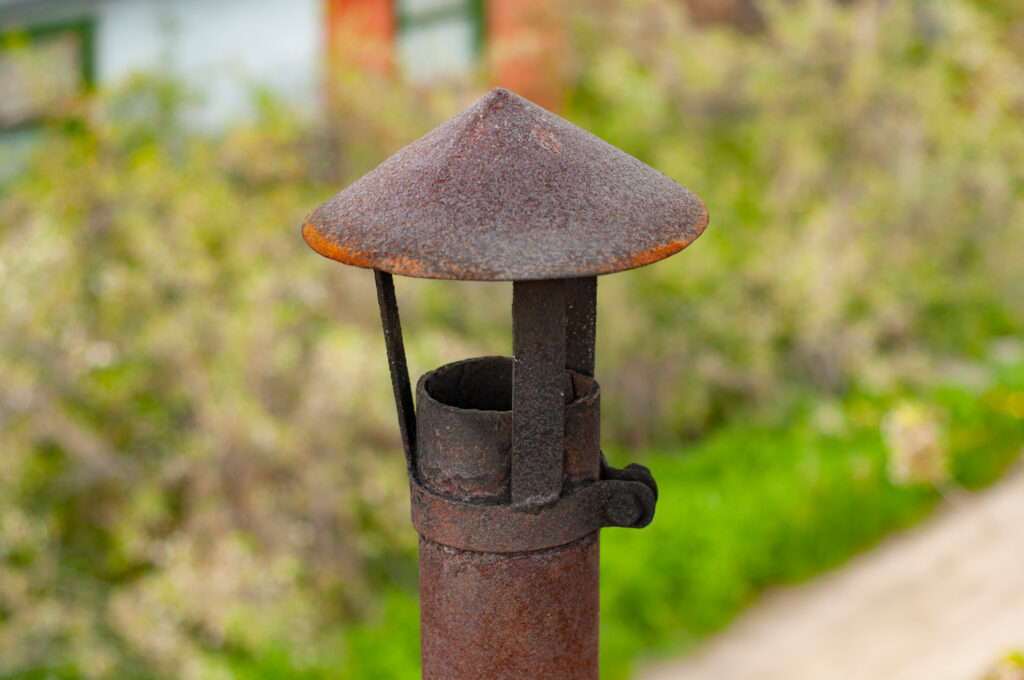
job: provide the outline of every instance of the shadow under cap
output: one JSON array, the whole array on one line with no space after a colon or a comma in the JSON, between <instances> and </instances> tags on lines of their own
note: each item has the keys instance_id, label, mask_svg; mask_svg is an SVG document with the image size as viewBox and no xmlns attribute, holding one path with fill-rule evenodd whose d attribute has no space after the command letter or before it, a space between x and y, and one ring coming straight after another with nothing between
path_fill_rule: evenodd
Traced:
<instances>
[{"instance_id":1,"label":"shadow under cap","mask_svg":"<svg viewBox=\"0 0 1024 680\"><path fill-rule=\"evenodd\" d=\"M340 262L411 277L471 280L530 280L592 276L626 270L655 262L682 250L702 233L708 222L707 208L695 194L644 163L560 117L507 90L498 87L426 135L404 148L312 212L303 225L303 238L317 253Z\"/></svg>"}]
</instances>

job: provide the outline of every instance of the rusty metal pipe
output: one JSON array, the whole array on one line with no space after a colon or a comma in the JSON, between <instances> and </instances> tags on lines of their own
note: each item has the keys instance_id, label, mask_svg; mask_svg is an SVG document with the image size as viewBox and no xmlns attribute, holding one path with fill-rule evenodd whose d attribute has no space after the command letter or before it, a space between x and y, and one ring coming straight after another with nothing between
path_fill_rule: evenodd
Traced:
<instances>
[{"instance_id":1,"label":"rusty metal pipe","mask_svg":"<svg viewBox=\"0 0 1024 680\"><path fill-rule=\"evenodd\" d=\"M597 530L563 544L539 550L492 552L454 548L420 536L420 581L423 678L436 680L550 678L594 680L598 677L598 607L599 543ZM423 487L436 494L471 505L508 505L511 501L511 474L513 463L513 361L505 357L487 357L452 363L425 375L417 385L418 422L416 475ZM595 381L576 372L563 370L559 388L564 392L563 441L558 451L560 478L569 485L596 481L600 470L599 431L599 389ZM527 546L535 537L520 534L509 538ZM436 522L449 522L449 517L433 517Z\"/></svg>"},{"instance_id":2,"label":"rusty metal pipe","mask_svg":"<svg viewBox=\"0 0 1024 680\"><path fill-rule=\"evenodd\" d=\"M497 680L528 677L596 680L598 674L599 529L603 526L644 526L652 519L657 489L646 470L636 466L619 471L606 467L600 449L600 387L593 378L566 367L566 319L574 316L577 335L592 338L594 316L588 302L594 288L585 282L575 295L580 311L573 315L567 302L565 281L516 283L513 300L515 358L483 357L449 364L426 374L417 382L415 464L410 476L413 522L420 534L421 631L423 678L453 680ZM517 480L541 480L524 493Z\"/></svg>"},{"instance_id":3,"label":"rusty metal pipe","mask_svg":"<svg viewBox=\"0 0 1024 680\"><path fill-rule=\"evenodd\" d=\"M597 276L650 264L682 250L702 233L709 219L704 204L688 189L567 121L499 87L439 127L402 150L312 212L302 226L303 237L316 252L340 262L374 269L401 435L407 459L413 525L419 533L423 677L432 680L548 678L594 680L598 675L598 573L599 529L612 526L640 528L652 521L658 490L649 471L635 464L620 470L609 467L600 450L600 388L593 378ZM513 281L513 358L487 357L449 364L425 375L418 381L414 412L392 274L429 278Z\"/></svg>"},{"instance_id":4,"label":"rusty metal pipe","mask_svg":"<svg viewBox=\"0 0 1024 680\"><path fill-rule=\"evenodd\" d=\"M595 531L572 543L545 550L507 554L465 551L420 539L420 589L423 680L522 680L526 678L598 680L599 532Z\"/></svg>"}]
</instances>

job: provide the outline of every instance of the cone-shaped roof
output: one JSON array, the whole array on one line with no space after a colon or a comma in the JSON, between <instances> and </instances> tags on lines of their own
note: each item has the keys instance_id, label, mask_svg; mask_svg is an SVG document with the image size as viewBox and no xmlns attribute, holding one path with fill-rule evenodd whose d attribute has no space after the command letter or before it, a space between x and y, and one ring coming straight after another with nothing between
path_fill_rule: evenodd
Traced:
<instances>
[{"instance_id":1,"label":"cone-shaped roof","mask_svg":"<svg viewBox=\"0 0 1024 680\"><path fill-rule=\"evenodd\" d=\"M305 241L320 254L344 263L414 277L475 280L520 280L580 277L616 272L652 263L680 251L703 232L709 217L703 202L692 192L638 160L571 123L513 93L497 88L428 134L404 148L311 213L302 228Z\"/></svg>"}]
</instances>

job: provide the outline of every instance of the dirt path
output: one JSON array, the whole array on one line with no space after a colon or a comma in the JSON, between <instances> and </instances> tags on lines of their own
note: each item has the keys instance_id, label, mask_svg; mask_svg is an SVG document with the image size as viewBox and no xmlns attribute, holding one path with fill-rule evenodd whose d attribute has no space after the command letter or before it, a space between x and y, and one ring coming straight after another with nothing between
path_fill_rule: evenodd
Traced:
<instances>
[{"instance_id":1,"label":"dirt path","mask_svg":"<svg viewBox=\"0 0 1024 680\"><path fill-rule=\"evenodd\" d=\"M994 487L946 506L926 525L893 538L839 570L807 584L770 592L731 626L691 657L641 674L641 680L978 680L1010 649L1024 649L1024 468L1019 468Z\"/></svg>"}]
</instances>

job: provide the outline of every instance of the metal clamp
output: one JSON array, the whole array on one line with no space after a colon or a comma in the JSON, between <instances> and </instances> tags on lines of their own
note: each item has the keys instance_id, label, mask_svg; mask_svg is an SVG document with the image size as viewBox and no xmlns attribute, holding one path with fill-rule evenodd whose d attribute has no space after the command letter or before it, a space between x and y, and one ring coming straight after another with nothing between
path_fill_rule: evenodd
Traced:
<instances>
[{"instance_id":1,"label":"metal clamp","mask_svg":"<svg viewBox=\"0 0 1024 680\"><path fill-rule=\"evenodd\" d=\"M459 549L499 553L512 553L544 549L570 543L604 527L643 528L653 520L658 490L647 468L633 464L622 470L608 467L602 456L602 480L586 483L559 497L555 503L530 511L506 504L487 505L457 501L432 493L421 485L414 477L410 477L412 522L420 535L436 543Z\"/></svg>"}]
</instances>

